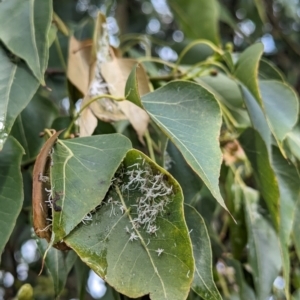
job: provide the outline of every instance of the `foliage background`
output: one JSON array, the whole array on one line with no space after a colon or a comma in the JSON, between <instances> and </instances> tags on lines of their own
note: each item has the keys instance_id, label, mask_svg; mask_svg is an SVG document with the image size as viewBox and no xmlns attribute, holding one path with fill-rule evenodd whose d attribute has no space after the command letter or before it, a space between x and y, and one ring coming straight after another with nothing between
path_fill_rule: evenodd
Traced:
<instances>
[{"instance_id":1,"label":"foliage background","mask_svg":"<svg viewBox=\"0 0 300 300\"><path fill-rule=\"evenodd\" d=\"M299 46L300 14L300 5L298 1L286 0L275 1L267 0L236 0L212 1L206 6L206 1L167 1L162 0L142 1L97 1L87 0L75 1L65 0L59 1L53 0L53 7L55 12L80 41L92 37L94 19L99 9L106 14L111 44L129 50L129 55L133 57L145 52L169 62L176 62L183 48L196 39L207 39L215 43L227 44L228 48L233 47L235 52L241 52L256 41L261 41L264 45L264 56L273 62L283 73L287 81L299 94L300 90ZM18 126L23 126L28 144L25 155L22 159L22 178L24 186L24 201L17 223L1 257L0 282L0 298L9 299L15 296L23 283L30 283L34 288L35 299L53 299L54 295L52 280L45 269L42 276L37 276L41 267L41 258L32 235L30 220L31 202L31 186L32 158L36 156L43 142L37 134L45 128L62 128L69 123L81 95L67 79L66 70L69 37L58 30L57 37L50 48L49 60L45 75L46 84L50 89L40 88L12 128L11 135L20 140ZM213 271L217 286L225 299L255 299L252 289L256 284L253 278L246 250L240 251L239 246L246 244L244 232L263 228L261 242L269 245L267 249L262 248L262 257L272 249L271 240L264 240L271 218L263 203L259 211L263 217L258 225L254 223L249 227L235 227L228 214L218 205L208 190L192 172L188 182L184 182L184 178L177 178L174 174L180 174L179 170L187 166L180 166L180 153L170 144L167 149L172 158L178 156L178 163L173 165L170 171L180 183L189 187L190 195L185 194L186 199L193 199L192 202L204 218L209 232L213 253ZM97 298L97 288L100 296L103 283L78 259L68 277L62 299L78 298L80 294L84 299ZM299 298L300 280L299 249L297 245L298 225L295 221L294 228L295 242L289 249L289 258L291 262L290 289L295 300ZM228 175L228 168L223 166L221 172L222 193L226 195L228 208L232 211L234 204L227 199L256 198L257 194L246 187L232 191L233 178ZM298 183L298 159L290 165L285 165L276 147L273 160L277 165L278 174L287 172L291 178L282 187L296 192ZM213 53L208 49L195 47L182 59L181 63L191 65L203 60ZM270 299L285 299L283 274L279 272L273 284ZM253 132L246 131L239 142L248 149L251 156L251 147L246 143L258 139ZM125 123L123 132L133 140L137 148L147 151L136 139L131 126ZM114 291L107 286L106 299L119 299ZM159 67L160 76L167 76L171 70L168 66ZM108 123L97 128L108 133L114 130ZM253 187L253 178L249 176L247 185ZM189 299L197 299L197 295L191 291ZM221 144L226 145L227 138L224 134ZM155 87L161 84L154 78L153 83ZM230 239L237 236L242 240L234 241ZM276 272L265 265L268 272ZM262 183L263 179L258 175L258 182ZM251 207L245 207L248 211L251 216ZM245 216L235 215L236 220ZM20 158L12 158L16 163ZM243 225L249 224L243 220ZM236 277L232 273L241 275Z\"/></svg>"}]
</instances>

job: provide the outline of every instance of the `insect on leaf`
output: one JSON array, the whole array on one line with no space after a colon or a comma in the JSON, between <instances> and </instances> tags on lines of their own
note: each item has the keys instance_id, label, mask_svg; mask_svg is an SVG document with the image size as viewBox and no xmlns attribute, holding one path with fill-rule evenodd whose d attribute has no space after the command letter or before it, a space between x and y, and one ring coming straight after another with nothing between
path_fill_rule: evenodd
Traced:
<instances>
[{"instance_id":1,"label":"insect on leaf","mask_svg":"<svg viewBox=\"0 0 300 300\"><path fill-rule=\"evenodd\" d=\"M173 177L138 150L130 150L113 180L113 184L106 196L101 206L91 213L90 221L80 224L64 241L77 252L81 259L99 275L118 291L130 297L137 298L149 293L152 300L158 300L162 299L183 300L187 297L194 274L194 262L191 243L184 218L183 207L183 195L180 187Z\"/></svg>"}]
</instances>

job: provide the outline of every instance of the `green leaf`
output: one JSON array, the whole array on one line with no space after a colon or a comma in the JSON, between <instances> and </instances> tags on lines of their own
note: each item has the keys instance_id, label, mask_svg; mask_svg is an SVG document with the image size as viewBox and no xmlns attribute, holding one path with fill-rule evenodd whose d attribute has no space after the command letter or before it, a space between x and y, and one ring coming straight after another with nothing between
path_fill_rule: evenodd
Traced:
<instances>
[{"instance_id":1,"label":"green leaf","mask_svg":"<svg viewBox=\"0 0 300 300\"><path fill-rule=\"evenodd\" d=\"M181 152L187 162L192 168L202 179L218 202L226 209L226 206L219 190L218 181L222 157L218 141L220 132L221 121L221 115L219 106L215 98L211 93L201 86L190 82L178 81L174 81L142 97L142 104L151 117L155 122L167 135L170 139Z\"/></svg>"},{"instance_id":2,"label":"green leaf","mask_svg":"<svg viewBox=\"0 0 300 300\"><path fill-rule=\"evenodd\" d=\"M50 30L48 32L48 45L50 49L51 46L55 40L57 36L57 27L52 23L50 27Z\"/></svg>"},{"instance_id":3,"label":"green leaf","mask_svg":"<svg viewBox=\"0 0 300 300\"><path fill-rule=\"evenodd\" d=\"M15 120L19 114L27 105L33 96L37 89L39 84L38 82L28 69L24 63L20 62L16 64L10 60L3 48L0 47L0 99L1 97L0 106L0 150L1 150Z\"/></svg>"},{"instance_id":4,"label":"green leaf","mask_svg":"<svg viewBox=\"0 0 300 300\"><path fill-rule=\"evenodd\" d=\"M71 251L63 252L52 247L48 252L45 260L45 264L52 278L55 292L55 297L59 296L62 292L65 286L69 272L70 272L77 258L76 252ZM48 243L45 240L39 239L37 241L38 247L42 255L45 253L48 247Z\"/></svg>"},{"instance_id":5,"label":"green leaf","mask_svg":"<svg viewBox=\"0 0 300 300\"><path fill-rule=\"evenodd\" d=\"M201 215L205 221L206 224L210 224L212 223L214 219L214 215L220 208L209 190L206 185L202 185L202 187L200 191L193 200L192 203L193 205ZM210 231L211 235L212 231Z\"/></svg>"},{"instance_id":6,"label":"green leaf","mask_svg":"<svg viewBox=\"0 0 300 300\"><path fill-rule=\"evenodd\" d=\"M27 284L22 285L19 290L17 294L17 298L14 299L23 300L29 300L33 299L33 289L31 285L27 283Z\"/></svg>"},{"instance_id":7,"label":"green leaf","mask_svg":"<svg viewBox=\"0 0 300 300\"><path fill-rule=\"evenodd\" d=\"M169 142L167 148L167 155L169 155L169 161L168 168L166 168L179 183L182 187L184 198L185 203L192 204L194 199L201 189L203 185L202 181L193 170L187 163L182 155L172 142Z\"/></svg>"},{"instance_id":8,"label":"green leaf","mask_svg":"<svg viewBox=\"0 0 300 300\"><path fill-rule=\"evenodd\" d=\"M240 82L244 84L259 104L262 106L262 102L261 97L259 90L258 83L258 73L259 63L261 56L263 52L263 46L261 43L257 43L247 48L244 52L242 52L236 64L236 68L234 74L234 75Z\"/></svg>"},{"instance_id":9,"label":"green leaf","mask_svg":"<svg viewBox=\"0 0 300 300\"><path fill-rule=\"evenodd\" d=\"M105 295L100 298L103 300L122 300L121 295L122 294L120 294L113 289L113 288L106 284L106 291Z\"/></svg>"},{"instance_id":10,"label":"green leaf","mask_svg":"<svg viewBox=\"0 0 300 300\"><path fill-rule=\"evenodd\" d=\"M53 231L55 234L55 241L58 242L75 228L90 211L100 204L111 184L111 179L125 156L126 153L131 147L130 141L125 137L119 134L111 134L109 135L104 135L80 138L69 140L59 140L54 149L54 154L52 155L53 163L51 170L52 197L57 196L61 199L56 203L61 207L61 211L53 211Z\"/></svg>"},{"instance_id":11,"label":"green leaf","mask_svg":"<svg viewBox=\"0 0 300 300\"><path fill-rule=\"evenodd\" d=\"M179 61L177 61L177 64L180 63L180 65L193 65L204 61L214 54L216 49L215 50L215 45L206 40L201 39L193 41L189 40L184 40L183 42L179 43L175 43L172 47L173 50L176 51L179 56ZM157 74L157 70L155 74L156 76Z\"/></svg>"},{"instance_id":12,"label":"green leaf","mask_svg":"<svg viewBox=\"0 0 300 300\"><path fill-rule=\"evenodd\" d=\"M265 4L263 0L254 0L254 3L257 9L258 13L258 14L260 18L263 23L264 24L268 22L268 17L267 17Z\"/></svg>"},{"instance_id":13,"label":"green leaf","mask_svg":"<svg viewBox=\"0 0 300 300\"><path fill-rule=\"evenodd\" d=\"M139 297L149 293L152 300L157 300L163 299L182 300L186 299L193 279L194 269L194 262L191 243L187 227L184 219L182 190L179 185L170 174L153 162L142 153L136 150L130 150L127 154L120 169L115 176L114 183L108 193L101 207L92 212L91 220L85 224L80 224L64 241L75 250L82 260L92 269L119 292L133 298Z\"/></svg>"},{"instance_id":14,"label":"green leaf","mask_svg":"<svg viewBox=\"0 0 300 300\"><path fill-rule=\"evenodd\" d=\"M278 80L283 82L285 81L284 76L282 73L276 66L273 62L268 60L264 58L261 58L259 66L259 77L262 79Z\"/></svg>"},{"instance_id":15,"label":"green leaf","mask_svg":"<svg viewBox=\"0 0 300 300\"><path fill-rule=\"evenodd\" d=\"M155 161L159 166L163 167L167 170L168 170L166 166L169 162L168 160L169 158L167 152L166 154L166 150L168 142L168 138L157 125L153 122L151 122L149 127L148 125L150 136L152 141L153 149L155 143L155 149L154 153ZM151 143L148 148L148 153L149 151L149 147L150 145L151 148ZM148 140L147 145L149 142Z\"/></svg>"},{"instance_id":16,"label":"green leaf","mask_svg":"<svg viewBox=\"0 0 300 300\"><path fill-rule=\"evenodd\" d=\"M270 128L280 145L281 145L286 136L288 132L290 132L295 125L298 119L299 106L298 101L297 95L291 87L285 83L279 81L271 80L262 80L259 84L265 111L267 119L269 123Z\"/></svg>"},{"instance_id":17,"label":"green leaf","mask_svg":"<svg viewBox=\"0 0 300 300\"><path fill-rule=\"evenodd\" d=\"M259 213L258 206L259 195L257 191L245 186L242 186L244 197L246 221L248 234L249 256L249 261L253 274L254 283L258 300L264 300L269 297L274 280L278 275L281 268L281 258L277 235L273 228L265 218Z\"/></svg>"},{"instance_id":18,"label":"green leaf","mask_svg":"<svg viewBox=\"0 0 300 300\"><path fill-rule=\"evenodd\" d=\"M1 254L15 226L17 218L21 210L24 196L23 193L23 182L20 168L23 150L19 143L12 137L9 137L3 149L0 153L0 226L0 252Z\"/></svg>"},{"instance_id":19,"label":"green leaf","mask_svg":"<svg viewBox=\"0 0 300 300\"><path fill-rule=\"evenodd\" d=\"M249 128L241 135L239 139L246 154L251 163L256 179L260 191L265 201L271 215L276 231L279 227L279 217L280 211L279 196L280 198L279 191L278 182L272 167L267 149L262 139L258 133L254 130Z\"/></svg>"},{"instance_id":20,"label":"green leaf","mask_svg":"<svg viewBox=\"0 0 300 300\"><path fill-rule=\"evenodd\" d=\"M295 246L296 252L299 260L300 258L300 241L299 237L300 231L300 199L298 196L297 200L296 205L294 208L294 217L293 230L292 235L293 233L293 239Z\"/></svg>"},{"instance_id":21,"label":"green leaf","mask_svg":"<svg viewBox=\"0 0 300 300\"><path fill-rule=\"evenodd\" d=\"M168 2L169 3L175 16L175 19L178 20L179 25L182 30L187 38L194 39L205 39L210 41L217 45L221 42L220 41L218 26L218 19L219 15L218 4L216 0L212 0L208 1L204 0L198 0L196 6L193 0L173 0Z\"/></svg>"},{"instance_id":22,"label":"green leaf","mask_svg":"<svg viewBox=\"0 0 300 300\"><path fill-rule=\"evenodd\" d=\"M290 265L289 248L291 239L291 235L293 226L293 222L295 218L295 208L297 201L300 197L299 175L297 171L293 165L288 163L288 161L283 158L278 148L274 147L273 148L272 164L277 177L279 187L280 195L280 217L279 238L281 250L283 266L283 270L285 282L285 288L287 299L289 298Z\"/></svg>"},{"instance_id":23,"label":"green leaf","mask_svg":"<svg viewBox=\"0 0 300 300\"><path fill-rule=\"evenodd\" d=\"M234 18L231 14L232 13L228 10L227 6L219 1L217 1L218 9L219 13L219 17L220 21L225 23L231 27L231 28L235 30L239 30L239 29Z\"/></svg>"},{"instance_id":24,"label":"green leaf","mask_svg":"<svg viewBox=\"0 0 300 300\"><path fill-rule=\"evenodd\" d=\"M224 115L228 117L235 127L239 127L246 128L250 126L250 120L246 110L245 111L244 105L243 96L240 89L236 82L225 75L219 72L216 76L203 76L196 79L197 82L206 88L215 95L216 98L219 102Z\"/></svg>"},{"instance_id":25,"label":"green leaf","mask_svg":"<svg viewBox=\"0 0 300 300\"><path fill-rule=\"evenodd\" d=\"M251 120L252 126L261 136L264 141L269 153L270 153L271 149L271 132L268 125L266 118L261 108L255 99L246 87L242 86L241 87L241 91L243 92L244 98L245 103Z\"/></svg>"},{"instance_id":26,"label":"green leaf","mask_svg":"<svg viewBox=\"0 0 300 300\"><path fill-rule=\"evenodd\" d=\"M36 157L38 154L43 144L43 139L38 135L46 128L52 128L51 125L58 113L56 108L52 102L42 96L38 92L35 95L26 107L17 118L12 128L11 133L19 142L22 146L26 153L23 157L23 162L25 162Z\"/></svg>"},{"instance_id":27,"label":"green leaf","mask_svg":"<svg viewBox=\"0 0 300 300\"><path fill-rule=\"evenodd\" d=\"M138 81L138 65L135 65L130 73L130 74L126 82L125 89L125 98L140 107L143 108L141 101L139 90Z\"/></svg>"},{"instance_id":28,"label":"green leaf","mask_svg":"<svg viewBox=\"0 0 300 300\"><path fill-rule=\"evenodd\" d=\"M69 116L65 116L63 117L61 116L55 119L50 127L46 127L46 128L50 128L55 130L58 131L66 129L70 124L72 120L73 119ZM99 134L98 132L97 134Z\"/></svg>"},{"instance_id":29,"label":"green leaf","mask_svg":"<svg viewBox=\"0 0 300 300\"><path fill-rule=\"evenodd\" d=\"M41 1L33 0L26 0L22 1L16 0L10 0L0 3L0 18L1 22L0 33L0 39L11 52L25 61L35 76L41 84L44 84L44 73L47 67L49 51L48 50L48 35L52 19L52 0L46 0ZM22 35L20 35L20 30L22 31Z\"/></svg>"},{"instance_id":30,"label":"green leaf","mask_svg":"<svg viewBox=\"0 0 300 300\"><path fill-rule=\"evenodd\" d=\"M185 209L185 219L187 223L188 228L190 231L190 237L192 241L194 258L195 260L195 270L194 279L192 285L192 289L200 296L205 300L223 300L217 289L215 284L213 280L212 269L212 255L210 242L208 233L203 219L196 209L189 205L185 204L184 211Z\"/></svg>"},{"instance_id":31,"label":"green leaf","mask_svg":"<svg viewBox=\"0 0 300 300\"><path fill-rule=\"evenodd\" d=\"M294 127L292 131L287 134L287 145L289 146L290 150L295 157L299 160L300 160L300 122L298 122L298 124Z\"/></svg>"}]
</instances>

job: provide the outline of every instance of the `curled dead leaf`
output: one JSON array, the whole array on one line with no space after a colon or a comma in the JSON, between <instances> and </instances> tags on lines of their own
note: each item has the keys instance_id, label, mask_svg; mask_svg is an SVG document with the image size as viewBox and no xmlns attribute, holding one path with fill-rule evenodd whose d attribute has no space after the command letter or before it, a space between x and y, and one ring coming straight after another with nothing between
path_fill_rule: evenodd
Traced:
<instances>
[{"instance_id":1,"label":"curled dead leaf","mask_svg":"<svg viewBox=\"0 0 300 300\"><path fill-rule=\"evenodd\" d=\"M37 157L34 167L33 172L33 184L32 197L33 219L33 225L35 232L38 237L46 239L48 243L50 242L52 233L51 228L52 225L50 219L53 212L53 209L47 205L47 201L49 201L49 196L47 190L51 190L49 176L46 175L47 169L51 168L51 154L52 148L56 142L57 138L63 130L56 132L53 129L53 133L45 143ZM64 250L70 249L64 242L54 245L57 249Z\"/></svg>"}]
</instances>

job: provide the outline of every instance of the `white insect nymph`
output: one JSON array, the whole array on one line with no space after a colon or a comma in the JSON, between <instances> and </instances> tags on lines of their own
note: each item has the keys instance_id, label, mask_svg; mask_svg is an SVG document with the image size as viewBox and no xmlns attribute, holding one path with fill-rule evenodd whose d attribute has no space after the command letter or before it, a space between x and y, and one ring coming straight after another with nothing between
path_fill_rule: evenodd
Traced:
<instances>
[{"instance_id":1,"label":"white insect nymph","mask_svg":"<svg viewBox=\"0 0 300 300\"><path fill-rule=\"evenodd\" d=\"M93 217L91 213L88 213L88 214L84 216L84 217L81 221L82 223L86 225L88 222L93 221Z\"/></svg>"},{"instance_id":2,"label":"white insect nymph","mask_svg":"<svg viewBox=\"0 0 300 300\"><path fill-rule=\"evenodd\" d=\"M135 232L131 232L130 238L129 239L131 242L135 240L138 240L139 239L138 235L135 234Z\"/></svg>"},{"instance_id":3,"label":"white insect nymph","mask_svg":"<svg viewBox=\"0 0 300 300\"><path fill-rule=\"evenodd\" d=\"M156 250L154 251L158 253L158 257L159 256L163 253L164 249L159 248Z\"/></svg>"}]
</instances>

